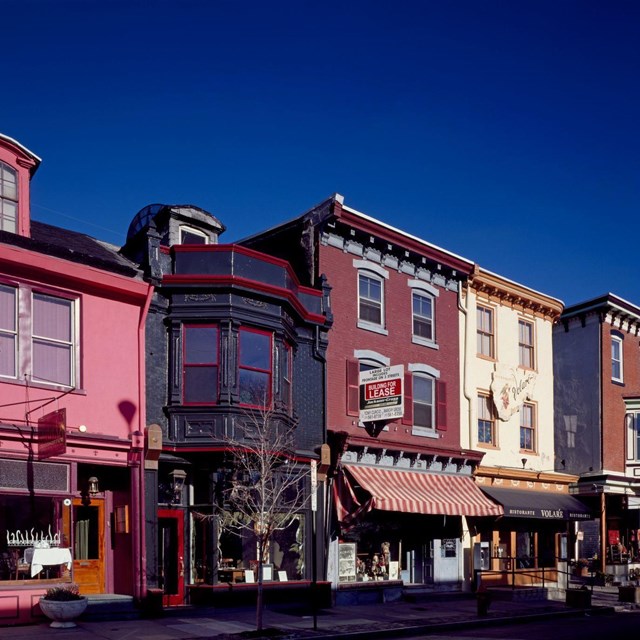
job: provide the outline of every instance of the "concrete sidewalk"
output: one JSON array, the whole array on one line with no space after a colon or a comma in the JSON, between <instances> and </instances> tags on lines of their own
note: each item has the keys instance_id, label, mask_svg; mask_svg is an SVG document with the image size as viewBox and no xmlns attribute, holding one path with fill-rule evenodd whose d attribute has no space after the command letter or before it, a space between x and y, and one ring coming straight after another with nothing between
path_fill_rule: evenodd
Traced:
<instances>
[{"instance_id":1,"label":"concrete sidewalk","mask_svg":"<svg viewBox=\"0 0 640 640\"><path fill-rule=\"evenodd\" d=\"M470 594L434 594L419 601L331 608L320 611L317 616L317 630L313 630L313 618L308 612L271 607L264 610L264 629L278 629L284 632L279 638L302 639L341 638L384 638L440 630L497 625L516 620L523 621L558 616L584 616L586 611L568 608L563 602L551 600L494 599L486 616L479 616L476 599ZM215 609L207 608L172 610L159 619L121 620L94 622L80 620L74 629L50 629L47 623L26 626L0 628L0 637L4 640L33 640L47 637L59 640L180 640L210 638L219 640L243 637L233 635L255 630L255 607L238 609ZM590 615L606 614L633 609L637 605L624 605L618 602L618 592L616 587L594 587Z\"/></svg>"}]
</instances>

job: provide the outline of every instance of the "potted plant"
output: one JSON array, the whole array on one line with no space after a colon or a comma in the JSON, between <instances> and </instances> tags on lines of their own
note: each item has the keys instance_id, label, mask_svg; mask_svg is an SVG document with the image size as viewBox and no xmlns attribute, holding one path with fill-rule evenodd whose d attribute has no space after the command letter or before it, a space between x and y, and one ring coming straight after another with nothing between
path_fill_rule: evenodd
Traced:
<instances>
[{"instance_id":1,"label":"potted plant","mask_svg":"<svg viewBox=\"0 0 640 640\"><path fill-rule=\"evenodd\" d=\"M82 614L86 608L89 600L84 596L80 595L78 586L74 584L67 585L52 587L46 591L45 595L40 598L39 603L41 611L52 620L50 626L54 628L67 628L76 626L74 620Z\"/></svg>"},{"instance_id":2,"label":"potted plant","mask_svg":"<svg viewBox=\"0 0 640 640\"><path fill-rule=\"evenodd\" d=\"M585 558L579 558L575 564L575 571L577 576L588 576L589 568L589 561Z\"/></svg>"}]
</instances>

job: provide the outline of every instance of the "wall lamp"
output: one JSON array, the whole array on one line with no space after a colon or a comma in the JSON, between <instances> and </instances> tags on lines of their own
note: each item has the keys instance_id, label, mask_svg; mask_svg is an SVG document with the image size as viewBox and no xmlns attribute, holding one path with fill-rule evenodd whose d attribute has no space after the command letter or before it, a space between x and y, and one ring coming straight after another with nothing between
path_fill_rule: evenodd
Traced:
<instances>
[{"instance_id":1,"label":"wall lamp","mask_svg":"<svg viewBox=\"0 0 640 640\"><path fill-rule=\"evenodd\" d=\"M173 493L173 503L180 503L181 501L182 490L183 490L187 474L184 470L180 469L175 469L170 472L171 482L171 486Z\"/></svg>"},{"instance_id":2,"label":"wall lamp","mask_svg":"<svg viewBox=\"0 0 640 640\"><path fill-rule=\"evenodd\" d=\"M87 491L90 496L94 496L100 493L99 485L99 481L97 477L91 476L88 480L88 486Z\"/></svg>"}]
</instances>

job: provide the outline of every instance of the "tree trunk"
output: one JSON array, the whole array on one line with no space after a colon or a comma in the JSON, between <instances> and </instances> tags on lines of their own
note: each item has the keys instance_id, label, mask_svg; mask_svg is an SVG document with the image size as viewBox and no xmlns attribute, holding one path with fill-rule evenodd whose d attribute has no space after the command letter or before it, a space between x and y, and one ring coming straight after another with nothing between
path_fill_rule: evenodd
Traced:
<instances>
[{"instance_id":1,"label":"tree trunk","mask_svg":"<svg viewBox=\"0 0 640 640\"><path fill-rule=\"evenodd\" d=\"M257 589L256 612L256 627L259 632L263 629L263 573L262 569L263 565L263 542L260 538L258 546L258 564Z\"/></svg>"}]
</instances>

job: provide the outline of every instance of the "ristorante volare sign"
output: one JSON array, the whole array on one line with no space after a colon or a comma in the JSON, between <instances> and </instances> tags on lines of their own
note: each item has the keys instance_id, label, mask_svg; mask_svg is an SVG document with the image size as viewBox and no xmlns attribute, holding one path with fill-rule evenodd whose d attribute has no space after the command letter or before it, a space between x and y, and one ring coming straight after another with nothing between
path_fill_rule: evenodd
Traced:
<instances>
[{"instance_id":1,"label":"ristorante volare sign","mask_svg":"<svg viewBox=\"0 0 640 640\"><path fill-rule=\"evenodd\" d=\"M494 403L498 416L502 421L506 421L514 414L519 411L525 400L532 399L537 377L537 372L507 367L496 367L492 379L491 390Z\"/></svg>"}]
</instances>

